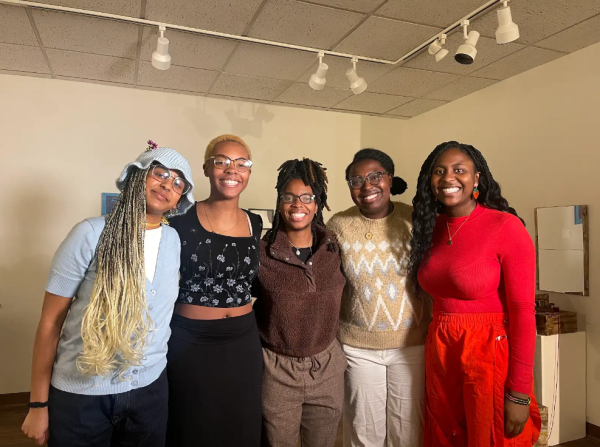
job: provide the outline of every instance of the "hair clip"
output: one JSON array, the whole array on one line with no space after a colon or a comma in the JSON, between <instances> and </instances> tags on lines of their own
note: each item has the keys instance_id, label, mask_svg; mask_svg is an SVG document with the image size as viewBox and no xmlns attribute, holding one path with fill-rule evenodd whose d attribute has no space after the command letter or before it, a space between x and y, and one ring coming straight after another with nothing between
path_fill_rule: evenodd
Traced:
<instances>
[{"instance_id":1,"label":"hair clip","mask_svg":"<svg viewBox=\"0 0 600 447\"><path fill-rule=\"evenodd\" d=\"M153 151L151 150L156 150L158 147L157 143L153 142L153 140L148 140L147 145L148 143L148 146L146 150L146 152Z\"/></svg>"}]
</instances>

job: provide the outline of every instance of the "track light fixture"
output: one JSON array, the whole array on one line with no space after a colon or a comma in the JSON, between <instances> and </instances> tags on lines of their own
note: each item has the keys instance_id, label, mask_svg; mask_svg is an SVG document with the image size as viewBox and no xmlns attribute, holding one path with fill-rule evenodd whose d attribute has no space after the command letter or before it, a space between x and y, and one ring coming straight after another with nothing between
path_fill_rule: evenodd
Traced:
<instances>
[{"instance_id":1,"label":"track light fixture","mask_svg":"<svg viewBox=\"0 0 600 447\"><path fill-rule=\"evenodd\" d=\"M325 63L323 63L324 53L319 51L318 56L319 60L319 64L316 72L310 76L309 85L313 90L319 91L323 89L326 83L326 76L328 69L328 65Z\"/></svg>"},{"instance_id":2,"label":"track light fixture","mask_svg":"<svg viewBox=\"0 0 600 447\"><path fill-rule=\"evenodd\" d=\"M455 60L460 63L465 65L469 65L473 63L477 54L476 45L480 36L480 33L476 31L472 31L468 32L469 20L464 20L462 24L465 42L458 49L455 55Z\"/></svg>"},{"instance_id":3,"label":"track light fixture","mask_svg":"<svg viewBox=\"0 0 600 447\"><path fill-rule=\"evenodd\" d=\"M502 2L503 6L497 9L497 13L499 25L496 31L496 40L498 44L504 44L512 42L516 40L520 37L519 29L518 25L513 22L512 17L511 10L508 4L508 0Z\"/></svg>"},{"instance_id":4,"label":"track light fixture","mask_svg":"<svg viewBox=\"0 0 600 447\"><path fill-rule=\"evenodd\" d=\"M365 91L367 87L367 84L364 78L358 76L356 71L356 67L358 60L357 58L352 58L353 68L347 70L346 75L350 82L350 87L353 93L357 95Z\"/></svg>"},{"instance_id":5,"label":"track light fixture","mask_svg":"<svg viewBox=\"0 0 600 447\"><path fill-rule=\"evenodd\" d=\"M160 70L166 70L170 68L171 61L171 57L168 50L169 44L169 40L163 36L167 28L163 25L159 25L160 36L158 39L156 51L152 53L152 65L156 68Z\"/></svg>"},{"instance_id":6,"label":"track light fixture","mask_svg":"<svg viewBox=\"0 0 600 447\"><path fill-rule=\"evenodd\" d=\"M435 55L436 62L440 61L448 54L448 50L443 48L443 46L446 42L447 35L443 33L440 37L430 44L428 51L430 55Z\"/></svg>"}]
</instances>

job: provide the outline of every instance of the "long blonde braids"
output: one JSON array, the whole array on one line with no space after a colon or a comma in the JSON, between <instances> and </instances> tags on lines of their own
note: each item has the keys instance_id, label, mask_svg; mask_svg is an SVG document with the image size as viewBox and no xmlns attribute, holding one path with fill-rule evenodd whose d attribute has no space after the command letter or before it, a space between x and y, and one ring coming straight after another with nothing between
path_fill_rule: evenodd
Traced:
<instances>
[{"instance_id":1,"label":"long blonde braids","mask_svg":"<svg viewBox=\"0 0 600 447\"><path fill-rule=\"evenodd\" d=\"M145 290L144 241L146 218L146 203L145 192L148 169L144 170L133 168L127 178L125 187L119 197L112 212L107 216L105 226L100 236L96 252L97 274L89 304L85 310L82 325L83 353L77 360L77 366L83 375L93 375L106 376L116 372L122 381L124 372L130 367L141 365L144 351L150 342L148 335L153 331L154 325L148 313Z\"/></svg>"}]
</instances>

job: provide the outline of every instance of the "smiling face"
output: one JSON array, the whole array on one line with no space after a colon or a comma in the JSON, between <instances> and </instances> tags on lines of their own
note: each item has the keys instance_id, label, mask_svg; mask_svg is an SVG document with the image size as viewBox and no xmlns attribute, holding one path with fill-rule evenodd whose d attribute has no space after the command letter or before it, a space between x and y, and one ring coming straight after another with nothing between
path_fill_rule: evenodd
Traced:
<instances>
[{"instance_id":1,"label":"smiling face","mask_svg":"<svg viewBox=\"0 0 600 447\"><path fill-rule=\"evenodd\" d=\"M211 196L215 195L220 198L230 199L237 198L244 190L247 186L251 172L251 169L244 172L238 172L232 162L225 170L216 168L212 158L204 163L204 174L209 178L211 187ZM223 155L227 157L231 160L235 160L241 158L248 159L249 156L247 150L241 145L235 142L225 141L216 145L212 152L212 156Z\"/></svg>"},{"instance_id":2,"label":"smiling face","mask_svg":"<svg viewBox=\"0 0 600 447\"><path fill-rule=\"evenodd\" d=\"M373 185L366 179L360 189L356 189L350 188L351 197L354 202L359 208L364 216L371 218L381 218L386 216L389 212L390 195L392 180L392 176L388 174L384 174L378 184ZM372 160L364 160L351 166L349 173L349 179L359 176L364 178L374 172L387 172L378 161Z\"/></svg>"},{"instance_id":3,"label":"smiling face","mask_svg":"<svg viewBox=\"0 0 600 447\"><path fill-rule=\"evenodd\" d=\"M150 215L161 215L174 208L175 208L182 196L173 190L173 177L163 181L152 175L152 168L148 173L146 179L146 188L145 192L146 196L146 212ZM183 174L177 170L170 170L172 176L176 176L184 178Z\"/></svg>"},{"instance_id":4,"label":"smiling face","mask_svg":"<svg viewBox=\"0 0 600 447\"><path fill-rule=\"evenodd\" d=\"M279 205L278 209L287 232L294 231L301 231L309 228L317 211L317 206L316 201L307 204L301 202L300 198L294 197L294 203L285 203L283 199L279 198ZM293 179L289 181L284 190L284 194L292 194L296 196L300 196L305 195L312 196L313 192L311 187L304 184L301 179Z\"/></svg>"},{"instance_id":5,"label":"smiling face","mask_svg":"<svg viewBox=\"0 0 600 447\"><path fill-rule=\"evenodd\" d=\"M476 170L474 163L468 155L455 147L447 150L440 155L433 168L431 180L431 188L435 198L446 207L446 212L451 215L461 216L469 214L476 204L472 196L474 187L478 186L479 180L479 174Z\"/></svg>"}]
</instances>

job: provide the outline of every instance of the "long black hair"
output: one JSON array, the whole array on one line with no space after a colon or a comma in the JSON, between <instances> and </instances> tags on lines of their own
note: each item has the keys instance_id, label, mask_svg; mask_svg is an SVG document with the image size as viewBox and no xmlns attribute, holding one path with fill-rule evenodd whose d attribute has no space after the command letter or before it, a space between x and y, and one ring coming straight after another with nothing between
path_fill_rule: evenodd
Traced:
<instances>
[{"instance_id":1,"label":"long black hair","mask_svg":"<svg viewBox=\"0 0 600 447\"><path fill-rule=\"evenodd\" d=\"M428 157L422 165L417 184L417 191L413 201L412 223L413 223L410 261L409 266L409 273L416 285L419 266L426 261L433 243L433 235L437 214L442 214L446 208L437 200L431 189L431 179L434 166L441 154L449 149L459 149L471 159L475 166L475 171L480 173L478 185L479 195L477 202L489 208L512 214L519 217L514 208L510 207L507 200L502 196L500 185L494 180L487 163L481 152L471 145L463 144L453 141L439 144Z\"/></svg>"},{"instance_id":2,"label":"long black hair","mask_svg":"<svg viewBox=\"0 0 600 447\"><path fill-rule=\"evenodd\" d=\"M317 210L312 225L314 235L315 225L325 227L323 216L323 209L330 210L327 201L327 188L328 181L325 168L318 162L305 158L304 157L301 161L297 159L285 161L278 169L279 172L276 185L277 195L277 199L272 227L265 236L266 239L270 245L275 241L281 221L281 217L279 211L278 212L280 197L284 192L287 185L292 179L299 179L303 181L305 185L311 187L314 195L317 206ZM316 243L316 236L312 240Z\"/></svg>"},{"instance_id":3,"label":"long black hair","mask_svg":"<svg viewBox=\"0 0 600 447\"><path fill-rule=\"evenodd\" d=\"M390 194L397 195L404 193L407 188L407 183L401 177L394 177L395 169L394 163L391 157L384 152L376 149L366 148L357 152L354 157L352 162L347 167L345 173L345 177L347 181L349 180L350 170L353 165L365 160L371 160L379 162L384 169L393 176Z\"/></svg>"}]
</instances>

